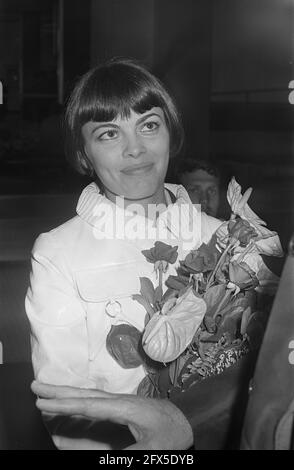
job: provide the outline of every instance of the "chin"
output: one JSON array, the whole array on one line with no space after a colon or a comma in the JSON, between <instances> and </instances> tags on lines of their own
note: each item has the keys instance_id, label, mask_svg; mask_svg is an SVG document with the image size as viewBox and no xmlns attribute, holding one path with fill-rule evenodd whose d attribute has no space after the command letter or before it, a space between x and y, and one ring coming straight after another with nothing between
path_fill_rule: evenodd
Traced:
<instances>
[{"instance_id":1,"label":"chin","mask_svg":"<svg viewBox=\"0 0 294 470\"><path fill-rule=\"evenodd\" d=\"M132 194L125 194L124 197L126 199L137 201L145 199L150 198L155 194L150 191L148 192L143 192Z\"/></svg>"},{"instance_id":2,"label":"chin","mask_svg":"<svg viewBox=\"0 0 294 470\"><path fill-rule=\"evenodd\" d=\"M158 186L149 185L143 186L138 183L138 184L137 188L132 188L132 190L124 192L124 197L127 199L132 199L136 200L148 198L152 197L158 190Z\"/></svg>"},{"instance_id":3,"label":"chin","mask_svg":"<svg viewBox=\"0 0 294 470\"><path fill-rule=\"evenodd\" d=\"M216 217L216 212L212 210L207 209L207 210L203 212L206 212L206 214L212 217Z\"/></svg>"}]
</instances>

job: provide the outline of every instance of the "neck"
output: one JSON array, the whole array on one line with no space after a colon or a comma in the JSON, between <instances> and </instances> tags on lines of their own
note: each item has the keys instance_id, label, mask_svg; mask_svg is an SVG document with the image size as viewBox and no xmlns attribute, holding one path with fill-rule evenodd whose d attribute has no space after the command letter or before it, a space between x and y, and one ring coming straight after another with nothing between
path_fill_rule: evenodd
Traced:
<instances>
[{"instance_id":1,"label":"neck","mask_svg":"<svg viewBox=\"0 0 294 470\"><path fill-rule=\"evenodd\" d=\"M159 213L166 208L167 204L164 186L162 186L157 192L151 195L141 198L130 198L117 194L105 187L104 186L104 191L105 197L114 203L116 203L116 198L118 197L123 198L124 205L124 209L132 209L130 205L140 205L143 209L146 217L148 217L148 205L161 205ZM158 217L158 212L157 215Z\"/></svg>"}]
</instances>

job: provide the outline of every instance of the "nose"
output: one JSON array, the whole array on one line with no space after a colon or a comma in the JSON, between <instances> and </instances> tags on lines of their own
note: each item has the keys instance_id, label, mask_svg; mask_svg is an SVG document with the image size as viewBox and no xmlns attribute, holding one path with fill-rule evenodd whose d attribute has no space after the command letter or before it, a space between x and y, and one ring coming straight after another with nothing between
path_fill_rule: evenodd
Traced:
<instances>
[{"instance_id":1,"label":"nose","mask_svg":"<svg viewBox=\"0 0 294 470\"><path fill-rule=\"evenodd\" d=\"M205 200L201 200L200 202L201 206L201 210L205 212L207 209L207 201Z\"/></svg>"},{"instance_id":2,"label":"nose","mask_svg":"<svg viewBox=\"0 0 294 470\"><path fill-rule=\"evenodd\" d=\"M134 132L125 135L125 139L123 152L123 156L126 157L138 158L143 152L144 154L146 150L141 138Z\"/></svg>"},{"instance_id":3,"label":"nose","mask_svg":"<svg viewBox=\"0 0 294 470\"><path fill-rule=\"evenodd\" d=\"M199 204L200 202L202 211L206 211L208 203L208 199L205 193L201 192L199 199Z\"/></svg>"}]
</instances>

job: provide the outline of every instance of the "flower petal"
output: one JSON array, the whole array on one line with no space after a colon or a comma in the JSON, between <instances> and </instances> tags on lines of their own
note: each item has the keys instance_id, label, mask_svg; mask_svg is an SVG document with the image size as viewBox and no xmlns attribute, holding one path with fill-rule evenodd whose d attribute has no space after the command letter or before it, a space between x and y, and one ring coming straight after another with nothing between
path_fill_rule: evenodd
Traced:
<instances>
[{"instance_id":1,"label":"flower petal","mask_svg":"<svg viewBox=\"0 0 294 470\"><path fill-rule=\"evenodd\" d=\"M206 305L203 299L196 296L191 287L181 297L177 299L176 303L172 308L168 310L167 315L156 313L149 322L146 327L143 336L143 348L150 358L156 361L163 362L170 362L177 358L187 347L190 343L197 329L202 321L206 311Z\"/></svg>"},{"instance_id":2,"label":"flower petal","mask_svg":"<svg viewBox=\"0 0 294 470\"><path fill-rule=\"evenodd\" d=\"M111 329L106 338L106 346L107 350L114 360L123 368L127 369L139 367L143 363L143 359L140 353L140 349L141 333L138 329L131 325L125 324L121 324L117 325L112 325Z\"/></svg>"},{"instance_id":3,"label":"flower petal","mask_svg":"<svg viewBox=\"0 0 294 470\"><path fill-rule=\"evenodd\" d=\"M279 237L275 232L271 232L271 236L257 241L256 245L260 254L263 254L269 256L281 257L284 255L282 247L280 241Z\"/></svg>"},{"instance_id":4,"label":"flower petal","mask_svg":"<svg viewBox=\"0 0 294 470\"><path fill-rule=\"evenodd\" d=\"M242 218L249 221L256 228L262 225L266 225L266 223L255 214L245 201L250 196L252 191L248 192L248 189L243 196L247 195L244 200L241 191L241 186L237 182L235 178L233 177L230 182L228 186L227 195L227 199L233 213L240 216Z\"/></svg>"}]
</instances>

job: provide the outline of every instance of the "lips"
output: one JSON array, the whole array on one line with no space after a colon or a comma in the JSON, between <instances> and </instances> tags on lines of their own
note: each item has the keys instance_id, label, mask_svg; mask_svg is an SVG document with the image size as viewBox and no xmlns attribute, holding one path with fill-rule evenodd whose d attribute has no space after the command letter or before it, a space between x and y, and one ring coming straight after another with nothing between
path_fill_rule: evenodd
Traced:
<instances>
[{"instance_id":1,"label":"lips","mask_svg":"<svg viewBox=\"0 0 294 470\"><path fill-rule=\"evenodd\" d=\"M152 168L154 164L153 163L150 163L146 164L140 164L129 166L120 171L127 175L132 175L143 174L149 172Z\"/></svg>"}]
</instances>

